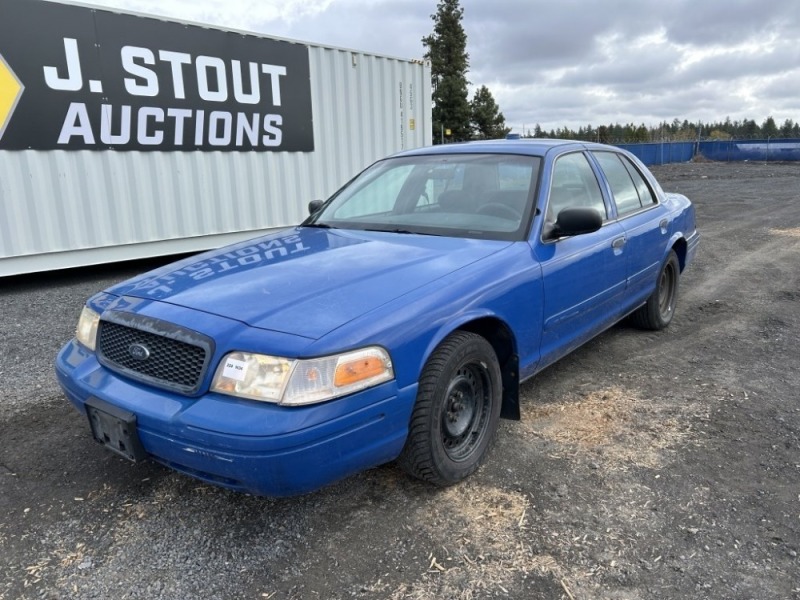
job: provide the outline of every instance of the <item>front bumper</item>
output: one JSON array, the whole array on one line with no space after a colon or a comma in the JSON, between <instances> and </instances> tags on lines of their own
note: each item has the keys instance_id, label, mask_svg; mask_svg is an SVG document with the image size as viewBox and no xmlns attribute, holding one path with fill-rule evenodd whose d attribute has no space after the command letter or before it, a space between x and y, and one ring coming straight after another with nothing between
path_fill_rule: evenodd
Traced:
<instances>
[{"instance_id":1,"label":"front bumper","mask_svg":"<svg viewBox=\"0 0 800 600\"><path fill-rule=\"evenodd\" d=\"M417 390L416 384L398 390L395 380L343 398L305 407L284 407L211 393L193 398L148 386L122 377L101 366L92 353L72 339L59 353L56 362L56 373L60 384L69 400L85 414L87 398L94 397L136 415L138 436L148 457L179 471L213 484L259 495L284 496L308 492L347 476L392 460L398 456L404 444Z\"/></svg>"}]
</instances>

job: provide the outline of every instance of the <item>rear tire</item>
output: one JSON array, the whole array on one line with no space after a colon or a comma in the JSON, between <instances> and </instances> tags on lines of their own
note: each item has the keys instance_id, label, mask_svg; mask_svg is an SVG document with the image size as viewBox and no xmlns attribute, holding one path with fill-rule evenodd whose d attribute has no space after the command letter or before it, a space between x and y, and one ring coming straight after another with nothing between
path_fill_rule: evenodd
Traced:
<instances>
[{"instance_id":1,"label":"rear tire","mask_svg":"<svg viewBox=\"0 0 800 600\"><path fill-rule=\"evenodd\" d=\"M633 322L637 327L650 330L662 330L670 324L674 314L677 298L680 274L680 266L676 253L671 249L669 254L661 269L655 290L648 299L645 305L636 310L632 315Z\"/></svg>"},{"instance_id":2,"label":"rear tire","mask_svg":"<svg viewBox=\"0 0 800 600\"><path fill-rule=\"evenodd\" d=\"M500 365L492 346L482 337L473 333L457 331L447 337L432 354L425 366L420 378L417 399L411 418L408 438L398 461L401 467L415 477L440 486L452 485L472 474L484 460L495 439L502 401L502 383Z\"/></svg>"}]
</instances>

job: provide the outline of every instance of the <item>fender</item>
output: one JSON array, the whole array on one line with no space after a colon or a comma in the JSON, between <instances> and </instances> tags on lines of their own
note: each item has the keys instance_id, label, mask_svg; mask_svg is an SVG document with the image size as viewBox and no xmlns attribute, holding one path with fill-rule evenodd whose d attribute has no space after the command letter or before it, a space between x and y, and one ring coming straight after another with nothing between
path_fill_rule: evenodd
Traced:
<instances>
[{"instance_id":1,"label":"fender","mask_svg":"<svg viewBox=\"0 0 800 600\"><path fill-rule=\"evenodd\" d=\"M453 332L460 329L475 332L488 339L492 345L499 349L498 358L500 363L502 380L502 398L501 419L520 420L519 392L520 376L518 345L512 329L506 319L489 310L464 312L442 324L430 339L424 353L424 360L417 366L420 374L428 359L442 341ZM535 364L530 367L534 370L538 363L538 354Z\"/></svg>"}]
</instances>

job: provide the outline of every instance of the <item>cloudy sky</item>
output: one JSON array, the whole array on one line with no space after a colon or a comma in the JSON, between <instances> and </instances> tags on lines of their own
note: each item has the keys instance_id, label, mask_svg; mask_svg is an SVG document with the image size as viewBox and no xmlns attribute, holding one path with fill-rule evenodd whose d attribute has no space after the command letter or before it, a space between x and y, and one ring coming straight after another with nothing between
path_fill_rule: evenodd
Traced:
<instances>
[{"instance_id":1,"label":"cloudy sky","mask_svg":"<svg viewBox=\"0 0 800 600\"><path fill-rule=\"evenodd\" d=\"M518 133L539 123L544 129L616 122L654 125L666 119L712 120L753 118L760 123L771 114L780 126L786 118L800 121L800 3L794 0L473 0L461 0L470 62L469 78L473 85L488 85L510 125ZM167 16L306 41L407 58L419 58L425 53L420 39L432 31L431 13L436 11L436 0L87 0L92 4Z\"/></svg>"}]
</instances>

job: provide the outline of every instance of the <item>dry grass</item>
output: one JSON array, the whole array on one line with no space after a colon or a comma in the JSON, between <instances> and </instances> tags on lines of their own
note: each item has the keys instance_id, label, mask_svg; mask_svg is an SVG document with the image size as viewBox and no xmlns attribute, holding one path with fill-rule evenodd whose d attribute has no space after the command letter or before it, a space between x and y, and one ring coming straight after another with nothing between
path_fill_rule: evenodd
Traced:
<instances>
[{"instance_id":1,"label":"dry grass","mask_svg":"<svg viewBox=\"0 0 800 600\"><path fill-rule=\"evenodd\" d=\"M555 453L561 455L573 455L591 450L606 467L613 468L636 466L654 468L660 466L664 460L663 450L676 444L687 436L688 432L679 420L667 413L668 407L658 406L640 397L637 392L617 387L612 387L605 390L595 391L578 396L567 396L551 404L535 406L524 416L520 429L525 433L531 433L558 444Z\"/></svg>"},{"instance_id":2,"label":"dry grass","mask_svg":"<svg viewBox=\"0 0 800 600\"><path fill-rule=\"evenodd\" d=\"M563 576L563 571L552 556L537 553L526 541L526 533L529 516L529 502L525 495L478 484L470 480L459 485L442 491L436 501L437 510L432 515L428 507L419 519L419 523L426 523L433 538L438 539L440 531L458 531L458 535L444 545L432 548L427 560L427 572L420 580L401 586L388 594L391 599L423 600L445 598L456 600L471 600L495 594L506 594L513 581L529 575L551 575L559 578Z\"/></svg>"},{"instance_id":3,"label":"dry grass","mask_svg":"<svg viewBox=\"0 0 800 600\"><path fill-rule=\"evenodd\" d=\"M776 235L786 237L800 238L800 227L793 228L784 229L774 228L769 231L772 235Z\"/></svg>"}]
</instances>

